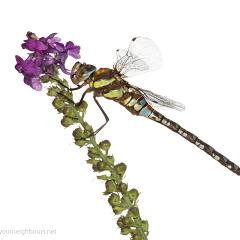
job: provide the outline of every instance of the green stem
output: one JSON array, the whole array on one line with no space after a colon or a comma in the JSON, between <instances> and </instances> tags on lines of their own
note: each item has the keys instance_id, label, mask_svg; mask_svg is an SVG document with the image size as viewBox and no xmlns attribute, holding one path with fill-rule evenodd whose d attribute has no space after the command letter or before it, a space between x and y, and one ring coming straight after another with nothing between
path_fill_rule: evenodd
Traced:
<instances>
[{"instance_id":1,"label":"green stem","mask_svg":"<svg viewBox=\"0 0 240 240\"><path fill-rule=\"evenodd\" d=\"M114 164L109 163L108 158L108 150L104 152L103 151L100 147L96 140L95 136L91 136L90 138L84 140L87 145L92 145L93 148L96 149L100 159L107 164L109 170L117 185L122 183L122 177L124 176L119 175L119 174L114 167ZM84 120L85 112L85 111L81 112L77 110L76 111L77 113L75 117L71 117L73 118L75 123L79 123L81 127L85 130L89 132L89 129L93 131L90 125ZM139 236L140 236L141 240L147 240L147 237L144 230L142 226L142 220L140 216L133 218L133 225L137 230ZM126 203L126 205L128 210L132 208L133 207L138 207L136 203L136 201L133 201L129 198L128 193L124 194L121 193ZM57 79L53 78L55 79L50 79L58 83L61 90L67 89L70 90L66 85L61 82L61 79ZM67 97L65 98L66 102L71 105L75 108L75 103L71 96L71 99ZM59 93L62 97L65 94ZM90 127L87 129L86 125Z\"/></svg>"},{"instance_id":2,"label":"green stem","mask_svg":"<svg viewBox=\"0 0 240 240\"><path fill-rule=\"evenodd\" d=\"M99 154L101 157L103 161L107 163L110 169L110 171L116 178L116 183L119 184L123 181L122 180L121 178L114 169L108 162L106 156L107 155L104 155L96 142L96 141L95 137L91 137L90 140L91 144L97 149L98 149ZM135 219L134 220L135 225L143 240L147 240L147 238L141 225L141 219L140 217ZM128 210L129 209L132 207L137 207L137 205L136 203L132 204L132 203L128 196L126 195L125 194L124 198L128 206Z\"/></svg>"}]
</instances>

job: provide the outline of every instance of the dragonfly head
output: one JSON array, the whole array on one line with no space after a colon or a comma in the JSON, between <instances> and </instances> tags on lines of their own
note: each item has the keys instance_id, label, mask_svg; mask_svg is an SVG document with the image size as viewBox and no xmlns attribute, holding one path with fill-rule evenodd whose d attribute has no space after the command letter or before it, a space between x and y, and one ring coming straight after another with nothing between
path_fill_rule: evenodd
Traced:
<instances>
[{"instance_id":1,"label":"dragonfly head","mask_svg":"<svg viewBox=\"0 0 240 240\"><path fill-rule=\"evenodd\" d=\"M92 65L84 63L76 62L73 67L71 71L71 79L74 84L76 84L76 85L89 79L90 76L96 71L96 67Z\"/></svg>"}]
</instances>

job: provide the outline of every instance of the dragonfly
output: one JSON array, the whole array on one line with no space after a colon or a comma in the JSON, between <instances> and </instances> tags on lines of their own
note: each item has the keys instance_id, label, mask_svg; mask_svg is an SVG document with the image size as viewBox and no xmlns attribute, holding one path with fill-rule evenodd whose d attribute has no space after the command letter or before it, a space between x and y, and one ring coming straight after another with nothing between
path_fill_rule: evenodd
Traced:
<instances>
[{"instance_id":1,"label":"dragonfly","mask_svg":"<svg viewBox=\"0 0 240 240\"><path fill-rule=\"evenodd\" d=\"M108 68L101 68L97 69L94 65L78 62L75 63L71 72L71 80L77 87L70 90L76 90L82 88L83 86L87 86L86 90L83 93L81 99L77 105L80 105L86 94L92 92L93 94L93 98L105 118L105 123L93 133L96 134L106 125L109 120L108 116L100 104L97 98L102 97L117 102L134 115L145 117L161 124L190 142L209 155L215 160L236 174L240 176L240 167L238 166L201 139L175 122L160 113L159 108L165 107L181 111L185 109L185 106L179 102L145 89L129 84L126 78L159 69L161 66L162 60L160 52L156 44L151 39L144 37L136 37L131 40L129 47L126 49L118 49L116 52L117 60L114 64L112 69Z\"/></svg>"}]
</instances>

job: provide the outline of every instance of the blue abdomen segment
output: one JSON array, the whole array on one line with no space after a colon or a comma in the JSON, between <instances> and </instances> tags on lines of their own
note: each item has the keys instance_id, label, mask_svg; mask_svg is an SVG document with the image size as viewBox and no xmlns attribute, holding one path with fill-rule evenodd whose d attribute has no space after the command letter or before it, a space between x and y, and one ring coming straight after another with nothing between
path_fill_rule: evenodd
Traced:
<instances>
[{"instance_id":1,"label":"blue abdomen segment","mask_svg":"<svg viewBox=\"0 0 240 240\"><path fill-rule=\"evenodd\" d=\"M143 100L142 98L139 102L142 107L139 113L140 116L149 117L151 114L153 110L146 101L144 97Z\"/></svg>"}]
</instances>

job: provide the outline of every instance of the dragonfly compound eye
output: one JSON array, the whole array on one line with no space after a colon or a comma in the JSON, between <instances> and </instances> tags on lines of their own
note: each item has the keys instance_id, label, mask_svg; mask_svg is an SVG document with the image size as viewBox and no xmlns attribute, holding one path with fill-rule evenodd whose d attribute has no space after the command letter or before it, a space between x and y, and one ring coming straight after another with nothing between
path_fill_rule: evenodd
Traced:
<instances>
[{"instance_id":1,"label":"dragonfly compound eye","mask_svg":"<svg viewBox=\"0 0 240 240\"><path fill-rule=\"evenodd\" d=\"M93 65L91 65L89 64L85 66L85 71L91 75L92 73L96 71L96 67Z\"/></svg>"},{"instance_id":2,"label":"dragonfly compound eye","mask_svg":"<svg viewBox=\"0 0 240 240\"><path fill-rule=\"evenodd\" d=\"M76 62L73 67L71 71L71 79L73 83L77 85L78 84L82 81L81 78L82 73L83 75L82 68L83 64L79 62Z\"/></svg>"},{"instance_id":3,"label":"dragonfly compound eye","mask_svg":"<svg viewBox=\"0 0 240 240\"><path fill-rule=\"evenodd\" d=\"M78 84L88 79L91 75L93 73L96 71L96 67L92 65L88 64L83 64L79 62L78 62L76 63L75 63L72 69L71 74L71 79L73 83L77 85Z\"/></svg>"}]
</instances>

